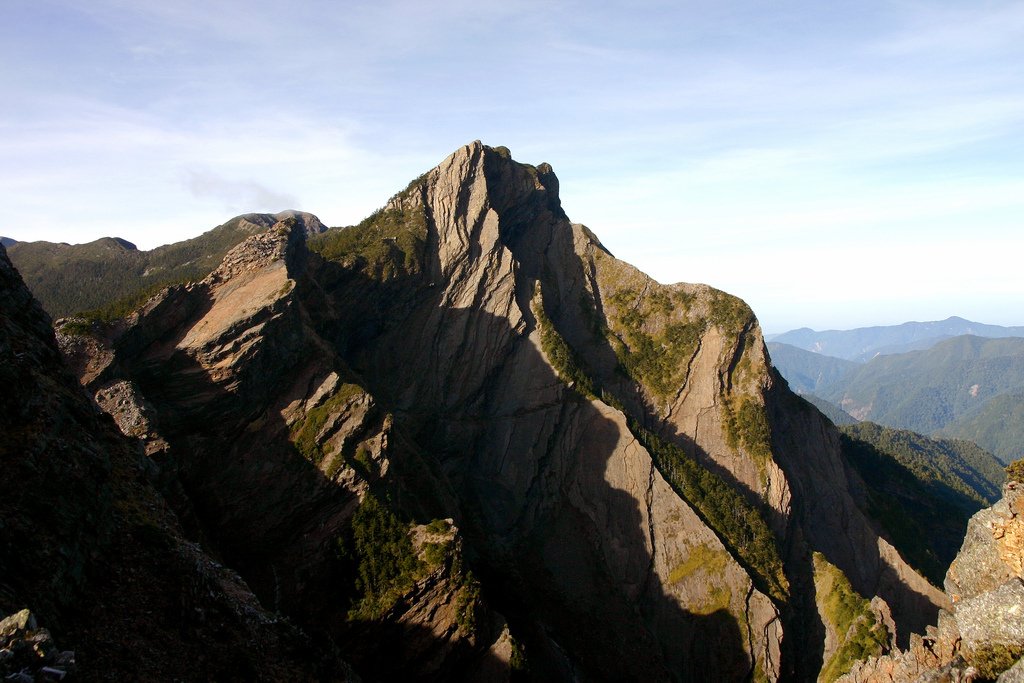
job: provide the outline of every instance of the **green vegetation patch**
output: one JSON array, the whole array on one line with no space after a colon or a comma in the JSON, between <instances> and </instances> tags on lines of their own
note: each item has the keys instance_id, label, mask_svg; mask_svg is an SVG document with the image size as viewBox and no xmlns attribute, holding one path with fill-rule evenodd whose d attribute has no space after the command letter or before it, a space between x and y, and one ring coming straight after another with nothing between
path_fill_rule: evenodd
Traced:
<instances>
[{"instance_id":1,"label":"green vegetation patch","mask_svg":"<svg viewBox=\"0 0 1024 683\"><path fill-rule=\"evenodd\" d=\"M815 586L818 602L826 618L836 635L839 645L830 659L824 665L818 680L830 683L849 671L856 661L883 654L889 650L890 635L886 626L878 621L867 600L856 592L843 572L827 561L821 553L815 552L813 557Z\"/></svg>"},{"instance_id":2,"label":"green vegetation patch","mask_svg":"<svg viewBox=\"0 0 1024 683\"><path fill-rule=\"evenodd\" d=\"M998 676L1016 663L1024 654L1024 644L987 643L974 648L964 653L968 663L977 668L981 678L985 680L995 680Z\"/></svg>"},{"instance_id":3,"label":"green vegetation patch","mask_svg":"<svg viewBox=\"0 0 1024 683\"><path fill-rule=\"evenodd\" d=\"M689 320L684 309L681 318L672 319L678 302L666 291L653 282L649 293L643 294L630 287L624 287L608 297L609 340L623 368L635 380L645 386L659 399L668 398L685 380L689 362L697 350L700 340L706 329L706 320Z\"/></svg>"},{"instance_id":4,"label":"green vegetation patch","mask_svg":"<svg viewBox=\"0 0 1024 683\"><path fill-rule=\"evenodd\" d=\"M699 606L689 608L693 613L703 616L707 616L720 611L727 611L731 603L732 597L732 591L727 585L715 584L708 591L705 599Z\"/></svg>"},{"instance_id":5,"label":"green vegetation patch","mask_svg":"<svg viewBox=\"0 0 1024 683\"><path fill-rule=\"evenodd\" d=\"M478 615L481 605L481 585L472 572L467 572L463 577L456 600L456 622L464 633L475 633L478 625Z\"/></svg>"},{"instance_id":6,"label":"green vegetation patch","mask_svg":"<svg viewBox=\"0 0 1024 683\"><path fill-rule=\"evenodd\" d=\"M724 550L715 549L704 542L690 548L690 554L686 559L671 570L668 581L673 584L678 583L692 575L698 570L702 570L711 576L718 576L724 571L728 556Z\"/></svg>"},{"instance_id":7,"label":"green vegetation patch","mask_svg":"<svg viewBox=\"0 0 1024 683\"><path fill-rule=\"evenodd\" d=\"M422 564L414 551L407 526L391 511L387 505L371 493L367 493L351 519L352 549L356 565L355 585L360 597L348 615L350 619L370 620L378 618L388 611L400 597L412 588L417 576L423 569Z\"/></svg>"},{"instance_id":8,"label":"green vegetation patch","mask_svg":"<svg viewBox=\"0 0 1024 683\"><path fill-rule=\"evenodd\" d=\"M140 308L151 298L165 288L173 286L186 284L193 279L186 276L180 278L162 281L146 286L127 295L114 300L99 307L76 314L80 318L92 323L108 324L126 317Z\"/></svg>"},{"instance_id":9,"label":"green vegetation patch","mask_svg":"<svg viewBox=\"0 0 1024 683\"><path fill-rule=\"evenodd\" d=\"M423 206L416 205L409 208L384 208L380 209L354 227L333 229L311 238L308 243L311 250L330 260L358 270L377 280L387 280L423 272L427 235L427 222ZM413 191L416 181L407 192Z\"/></svg>"},{"instance_id":10,"label":"green vegetation patch","mask_svg":"<svg viewBox=\"0 0 1024 683\"><path fill-rule=\"evenodd\" d=\"M427 531L434 534L441 534L448 533L451 529L451 525L446 519L433 519L426 527Z\"/></svg>"},{"instance_id":11,"label":"green vegetation patch","mask_svg":"<svg viewBox=\"0 0 1024 683\"><path fill-rule=\"evenodd\" d=\"M450 547L451 541L446 541L442 542L427 542L423 544L423 548L424 560L430 570L437 568L445 561Z\"/></svg>"},{"instance_id":12,"label":"green vegetation patch","mask_svg":"<svg viewBox=\"0 0 1024 683\"><path fill-rule=\"evenodd\" d=\"M291 428L291 439L295 446L306 459L315 464L320 464L325 454L322 449L322 444L319 439L320 433L329 418L351 399L362 392L362 388L354 384L342 384L330 397L318 406L308 411L304 419L296 422Z\"/></svg>"},{"instance_id":13,"label":"green vegetation patch","mask_svg":"<svg viewBox=\"0 0 1024 683\"><path fill-rule=\"evenodd\" d=\"M741 299L718 290L712 290L709 306L709 318L710 322L724 332L734 335L739 335L752 321L754 317L752 311L746 303Z\"/></svg>"},{"instance_id":14,"label":"green vegetation patch","mask_svg":"<svg viewBox=\"0 0 1024 683\"><path fill-rule=\"evenodd\" d=\"M787 599L789 589L776 541L761 511L714 473L703 467L676 445L662 440L643 428L633 419L629 417L629 428L634 435L651 454L662 475L716 533L723 543L749 572L759 589L781 602Z\"/></svg>"},{"instance_id":15,"label":"green vegetation patch","mask_svg":"<svg viewBox=\"0 0 1024 683\"><path fill-rule=\"evenodd\" d=\"M532 309L538 323L541 339L542 350L549 361L563 380L572 385L581 393L587 397L594 398L597 392L593 381L583 368L583 362L572 348L557 331L554 325L544 310L542 295L539 300L535 299Z\"/></svg>"},{"instance_id":16,"label":"green vegetation patch","mask_svg":"<svg viewBox=\"0 0 1024 683\"><path fill-rule=\"evenodd\" d=\"M70 336L93 336L94 332L94 326L92 321L80 318L76 318L65 321L59 329L60 333Z\"/></svg>"},{"instance_id":17,"label":"green vegetation patch","mask_svg":"<svg viewBox=\"0 0 1024 683\"><path fill-rule=\"evenodd\" d=\"M735 450L741 446L754 460L761 469L772 459L771 442L771 433L764 406L747 396L731 397L723 401L723 427L728 445Z\"/></svg>"},{"instance_id":18,"label":"green vegetation patch","mask_svg":"<svg viewBox=\"0 0 1024 683\"><path fill-rule=\"evenodd\" d=\"M1008 481L1024 482L1024 459L1020 459L1009 464L1005 469Z\"/></svg>"},{"instance_id":19,"label":"green vegetation patch","mask_svg":"<svg viewBox=\"0 0 1024 683\"><path fill-rule=\"evenodd\" d=\"M529 664L525 647L521 642L514 637L510 635L510 646L511 650L510 661L510 667L514 676L529 673Z\"/></svg>"},{"instance_id":20,"label":"green vegetation patch","mask_svg":"<svg viewBox=\"0 0 1024 683\"><path fill-rule=\"evenodd\" d=\"M716 549L705 543L701 543L691 548L689 556L682 562L671 570L668 581L673 584L679 583L697 572L703 572L708 578L705 582L707 588L705 598L700 605L688 607L689 611L699 615L706 616L721 610L728 610L732 599L732 593L730 588L718 581L712 580L711 577L722 578L729 556L725 549Z\"/></svg>"}]
</instances>

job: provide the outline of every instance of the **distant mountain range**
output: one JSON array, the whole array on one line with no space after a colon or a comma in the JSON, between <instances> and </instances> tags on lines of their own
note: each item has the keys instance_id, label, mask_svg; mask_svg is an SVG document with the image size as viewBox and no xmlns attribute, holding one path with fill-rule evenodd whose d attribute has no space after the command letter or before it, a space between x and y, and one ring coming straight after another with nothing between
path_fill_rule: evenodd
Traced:
<instances>
[{"instance_id":1,"label":"distant mountain range","mask_svg":"<svg viewBox=\"0 0 1024 683\"><path fill-rule=\"evenodd\" d=\"M862 365L857 362L806 350L789 344L772 341L766 344L775 365L783 374L789 383L791 388L801 394L817 394L821 389L831 386Z\"/></svg>"},{"instance_id":2,"label":"distant mountain range","mask_svg":"<svg viewBox=\"0 0 1024 683\"><path fill-rule=\"evenodd\" d=\"M276 214L247 214L236 217L193 239L144 251L138 250L135 244L117 237L106 237L84 244L55 243L42 241L20 242L4 238L9 257L47 313L56 318L87 311L102 315L100 308L108 309L106 317L117 317L162 287L183 282L200 280L216 267L229 249L248 237L266 230L282 219L293 218L311 236L327 229L313 214L292 211Z\"/></svg>"},{"instance_id":3,"label":"distant mountain range","mask_svg":"<svg viewBox=\"0 0 1024 683\"><path fill-rule=\"evenodd\" d=\"M993 326L953 318L939 323L910 323L889 328L866 328L840 333L816 333L824 335L848 334L814 341L799 330L779 336L767 344L773 362L795 391L803 394L838 424L846 422L843 411L858 420L867 420L938 437L970 439L1007 463L1024 455L1024 339L1013 334L1023 328ZM883 348L882 342L891 342L902 334L904 345L929 345L925 349L892 354L878 354L868 361L859 363L782 343L778 339L797 337L814 344L851 353L856 348ZM962 335L944 339L935 336L910 339L924 330L948 330L962 324L989 336Z\"/></svg>"},{"instance_id":4,"label":"distant mountain range","mask_svg":"<svg viewBox=\"0 0 1024 683\"><path fill-rule=\"evenodd\" d=\"M11 238L0 236L0 243L3 247L8 248L12 246L18 242Z\"/></svg>"},{"instance_id":5,"label":"distant mountain range","mask_svg":"<svg viewBox=\"0 0 1024 683\"><path fill-rule=\"evenodd\" d=\"M865 362L877 355L899 353L930 348L942 340L957 336L968 335L990 338L1013 337L1024 337L1024 327L1006 327L975 322L954 316L942 321L920 322L909 322L898 325L865 327L848 330L836 330L818 331L808 328L802 328L775 335L765 336L769 341L787 344L805 350L853 361Z\"/></svg>"}]
</instances>

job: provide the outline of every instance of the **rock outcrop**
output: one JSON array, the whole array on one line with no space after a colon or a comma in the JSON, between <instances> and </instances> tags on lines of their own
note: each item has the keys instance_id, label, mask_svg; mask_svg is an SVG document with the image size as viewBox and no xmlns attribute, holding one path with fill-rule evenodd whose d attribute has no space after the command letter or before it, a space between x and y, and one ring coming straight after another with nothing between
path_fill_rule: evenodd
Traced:
<instances>
[{"instance_id":1,"label":"rock outcrop","mask_svg":"<svg viewBox=\"0 0 1024 683\"><path fill-rule=\"evenodd\" d=\"M60 681L69 675L75 673L75 653L71 651L62 651L57 648L50 633L46 628L40 627L35 617L27 608L17 613L0 619L0 676L3 680L18 683L34 683L34 681Z\"/></svg>"},{"instance_id":2,"label":"rock outcrop","mask_svg":"<svg viewBox=\"0 0 1024 683\"><path fill-rule=\"evenodd\" d=\"M851 683L994 680L1004 683L1021 679L1024 651L1024 575L1020 561L1024 554L1024 482L1016 481L1012 477L1003 488L1003 497L993 506L979 512L971 518L963 546L947 573L945 587L952 604L950 610L941 612L936 625L929 627L923 636L913 636L908 650L859 663L842 681Z\"/></svg>"}]
</instances>

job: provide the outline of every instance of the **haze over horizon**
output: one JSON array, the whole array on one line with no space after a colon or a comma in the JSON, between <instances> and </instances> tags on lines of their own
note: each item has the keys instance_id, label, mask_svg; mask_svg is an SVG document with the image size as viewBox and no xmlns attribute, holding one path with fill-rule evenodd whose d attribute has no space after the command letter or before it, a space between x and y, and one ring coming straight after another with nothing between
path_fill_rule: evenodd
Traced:
<instances>
[{"instance_id":1,"label":"haze over horizon","mask_svg":"<svg viewBox=\"0 0 1024 683\"><path fill-rule=\"evenodd\" d=\"M560 180L563 207L573 220L587 224L612 252L663 282L705 282L745 298L769 333L806 326L822 330L960 317L1000 325L1023 325L1024 181L1024 4L782 2L769 8L745 2L635 3L598 7L576 2L308 3L91 0L10 0L0 8L0 83L11 105L0 114L0 234L17 239L80 242L116 235L145 248L192 237L239 213L294 208L316 213L328 226L355 224L408 182L472 139L508 147L519 162L551 162Z\"/></svg>"}]
</instances>

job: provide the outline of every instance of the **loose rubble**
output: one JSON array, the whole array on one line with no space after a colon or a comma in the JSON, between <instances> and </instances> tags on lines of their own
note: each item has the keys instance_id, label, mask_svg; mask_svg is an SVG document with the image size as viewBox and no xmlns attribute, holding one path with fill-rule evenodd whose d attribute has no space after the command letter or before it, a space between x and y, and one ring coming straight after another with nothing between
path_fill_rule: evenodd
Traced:
<instances>
[{"instance_id":1,"label":"loose rubble","mask_svg":"<svg viewBox=\"0 0 1024 683\"><path fill-rule=\"evenodd\" d=\"M0 679L17 683L30 683L73 680L75 669L75 653L71 651L62 651L58 649L49 631L39 626L36 618L29 609L24 609L16 613L0 620Z\"/></svg>"}]
</instances>

